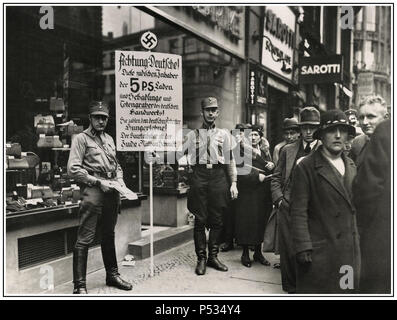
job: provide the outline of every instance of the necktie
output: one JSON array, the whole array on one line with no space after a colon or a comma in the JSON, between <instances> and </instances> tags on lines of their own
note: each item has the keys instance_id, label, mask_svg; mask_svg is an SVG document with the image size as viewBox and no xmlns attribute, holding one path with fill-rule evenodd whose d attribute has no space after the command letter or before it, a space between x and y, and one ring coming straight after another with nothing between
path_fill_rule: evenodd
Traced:
<instances>
[{"instance_id":1,"label":"necktie","mask_svg":"<svg viewBox=\"0 0 397 320\"><path fill-rule=\"evenodd\" d=\"M305 154L309 154L311 150L310 144L308 142L304 150Z\"/></svg>"}]
</instances>

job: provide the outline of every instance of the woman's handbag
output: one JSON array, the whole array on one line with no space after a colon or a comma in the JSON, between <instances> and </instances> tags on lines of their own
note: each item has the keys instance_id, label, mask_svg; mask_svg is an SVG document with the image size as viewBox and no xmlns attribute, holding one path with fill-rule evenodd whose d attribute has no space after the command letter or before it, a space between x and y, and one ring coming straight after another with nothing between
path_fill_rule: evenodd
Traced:
<instances>
[{"instance_id":1,"label":"woman's handbag","mask_svg":"<svg viewBox=\"0 0 397 320\"><path fill-rule=\"evenodd\" d=\"M32 152L23 152L22 155L23 158L27 158L26 159L29 165L29 168L34 168L38 165L40 164L40 157L36 154Z\"/></svg>"},{"instance_id":2,"label":"woman's handbag","mask_svg":"<svg viewBox=\"0 0 397 320\"><path fill-rule=\"evenodd\" d=\"M7 159L7 163L8 169L27 169L29 168L29 164L26 158L17 159L12 156L8 156Z\"/></svg>"},{"instance_id":3,"label":"woman's handbag","mask_svg":"<svg viewBox=\"0 0 397 320\"><path fill-rule=\"evenodd\" d=\"M264 252L276 252L278 251L277 240L277 214L278 208L274 207L271 213L265 229L263 245L262 250Z\"/></svg>"},{"instance_id":4,"label":"woman's handbag","mask_svg":"<svg viewBox=\"0 0 397 320\"><path fill-rule=\"evenodd\" d=\"M37 134L41 134L50 135L50 136L55 134L55 125L51 123L39 123L36 128L36 132Z\"/></svg>"},{"instance_id":5,"label":"woman's handbag","mask_svg":"<svg viewBox=\"0 0 397 320\"><path fill-rule=\"evenodd\" d=\"M6 143L6 155L20 157L21 155L21 145L18 143Z\"/></svg>"}]
</instances>

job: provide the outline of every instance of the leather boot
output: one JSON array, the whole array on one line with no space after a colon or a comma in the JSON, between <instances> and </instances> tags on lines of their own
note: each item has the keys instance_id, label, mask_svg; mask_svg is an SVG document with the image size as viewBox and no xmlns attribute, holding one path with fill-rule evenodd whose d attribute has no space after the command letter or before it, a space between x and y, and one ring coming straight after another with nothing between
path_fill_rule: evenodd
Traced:
<instances>
[{"instance_id":1,"label":"leather boot","mask_svg":"<svg viewBox=\"0 0 397 320\"><path fill-rule=\"evenodd\" d=\"M207 257L206 250L206 238L204 226L203 228L197 228L195 225L194 232L194 238L195 250L197 257L198 258L196 267L195 272L198 275L204 275L206 271L206 261Z\"/></svg>"},{"instance_id":2,"label":"leather boot","mask_svg":"<svg viewBox=\"0 0 397 320\"><path fill-rule=\"evenodd\" d=\"M131 283L123 279L118 272L117 268L114 269L109 271L106 271L106 285L115 287L122 290L126 290L127 291L132 290L133 287Z\"/></svg>"},{"instance_id":3,"label":"leather boot","mask_svg":"<svg viewBox=\"0 0 397 320\"><path fill-rule=\"evenodd\" d=\"M219 236L219 230L210 229L209 241L208 245L209 249L209 256L207 262L207 266L216 269L216 270L225 272L229 270L228 269L224 264L220 262L217 256L219 252L219 244L217 243Z\"/></svg>"},{"instance_id":4,"label":"leather boot","mask_svg":"<svg viewBox=\"0 0 397 320\"><path fill-rule=\"evenodd\" d=\"M86 294L88 293L86 287L86 276L87 262L88 248L75 248L73 252L73 279L74 287L73 294Z\"/></svg>"},{"instance_id":5,"label":"leather boot","mask_svg":"<svg viewBox=\"0 0 397 320\"><path fill-rule=\"evenodd\" d=\"M251 267L251 261L249 255L249 249L247 245L244 245L243 248L243 252L241 257L241 261L243 265L247 267Z\"/></svg>"},{"instance_id":6,"label":"leather boot","mask_svg":"<svg viewBox=\"0 0 397 320\"><path fill-rule=\"evenodd\" d=\"M260 262L261 264L266 266L270 266L270 262L264 257L261 251L261 246L260 244L255 246L255 251L253 257L254 261Z\"/></svg>"},{"instance_id":7,"label":"leather boot","mask_svg":"<svg viewBox=\"0 0 397 320\"><path fill-rule=\"evenodd\" d=\"M122 279L118 271L115 247L114 244L114 240L112 241L108 241L101 244L102 257L106 271L106 285L116 287L122 290L132 290L132 284L127 281Z\"/></svg>"}]
</instances>

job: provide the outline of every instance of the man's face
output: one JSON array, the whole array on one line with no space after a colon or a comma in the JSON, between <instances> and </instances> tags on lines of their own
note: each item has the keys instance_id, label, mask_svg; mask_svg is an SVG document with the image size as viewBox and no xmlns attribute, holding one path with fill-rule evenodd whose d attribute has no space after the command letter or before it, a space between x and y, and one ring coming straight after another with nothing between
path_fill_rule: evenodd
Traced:
<instances>
[{"instance_id":1,"label":"man's face","mask_svg":"<svg viewBox=\"0 0 397 320\"><path fill-rule=\"evenodd\" d=\"M210 125L215 122L215 121L219 115L219 111L217 107L213 108L212 107L210 108L206 108L202 109L202 114L205 122Z\"/></svg>"},{"instance_id":2,"label":"man's face","mask_svg":"<svg viewBox=\"0 0 397 320\"><path fill-rule=\"evenodd\" d=\"M309 124L307 125L303 125L299 128L301 128L301 135L304 141L308 143L310 143L314 141L313 135L315 131L316 131L318 126L314 125L309 125Z\"/></svg>"},{"instance_id":3,"label":"man's face","mask_svg":"<svg viewBox=\"0 0 397 320\"><path fill-rule=\"evenodd\" d=\"M387 110L379 103L375 103L373 104L367 104L360 107L359 112L359 119L360 125L364 133L368 136L372 135L377 125L383 120L384 120L387 114Z\"/></svg>"},{"instance_id":4,"label":"man's face","mask_svg":"<svg viewBox=\"0 0 397 320\"><path fill-rule=\"evenodd\" d=\"M90 121L91 125L94 129L95 130L99 132L103 132L105 129L107 125L108 119L108 117L103 115L90 115Z\"/></svg>"},{"instance_id":5,"label":"man's face","mask_svg":"<svg viewBox=\"0 0 397 320\"><path fill-rule=\"evenodd\" d=\"M350 124L354 126L356 126L357 120L356 116L354 114L350 114L352 115L349 115L348 119Z\"/></svg>"},{"instance_id":6,"label":"man's face","mask_svg":"<svg viewBox=\"0 0 397 320\"><path fill-rule=\"evenodd\" d=\"M348 140L348 130L345 126L341 125L339 125L330 128L326 130L325 131L322 135L322 136L321 140L324 147L327 151L333 155L337 156L337 155L341 154L344 149L345 145Z\"/></svg>"},{"instance_id":7,"label":"man's face","mask_svg":"<svg viewBox=\"0 0 397 320\"><path fill-rule=\"evenodd\" d=\"M291 129L287 129L285 130L284 131L284 139L288 145L296 141L299 137L299 132L295 130Z\"/></svg>"}]
</instances>

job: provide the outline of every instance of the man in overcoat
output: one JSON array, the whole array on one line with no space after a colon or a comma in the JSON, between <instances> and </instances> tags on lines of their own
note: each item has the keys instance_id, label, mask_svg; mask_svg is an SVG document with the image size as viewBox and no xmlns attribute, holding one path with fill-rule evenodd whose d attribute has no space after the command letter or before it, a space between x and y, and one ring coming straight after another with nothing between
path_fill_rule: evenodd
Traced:
<instances>
[{"instance_id":1,"label":"man in overcoat","mask_svg":"<svg viewBox=\"0 0 397 320\"><path fill-rule=\"evenodd\" d=\"M354 162L343 153L345 143L350 135L355 135L355 128L349 124L346 115L340 110L330 110L322 115L320 128L315 132L315 138L320 139L322 144L318 149L298 163L294 172L291 196L291 224L292 238L296 255L296 293L319 294L356 293L360 271L360 259L359 238L356 220L356 211L352 201L352 182L356 173Z\"/></svg>"},{"instance_id":2,"label":"man in overcoat","mask_svg":"<svg viewBox=\"0 0 397 320\"><path fill-rule=\"evenodd\" d=\"M294 142L283 147L281 151L279 161L275 169L271 182L272 199L274 204L278 209L277 216L277 224L279 239L280 264L281 268L282 286L283 290L289 293L295 293L295 257L292 245L292 241L290 233L290 218L289 207L291 190L291 179L294 168L297 161L301 160L301 158L309 154L318 147L319 143L313 136L320 123L320 114L316 107L309 106L302 109L299 116L300 120L299 122L301 138Z\"/></svg>"},{"instance_id":3,"label":"man in overcoat","mask_svg":"<svg viewBox=\"0 0 397 320\"><path fill-rule=\"evenodd\" d=\"M385 294L390 293L391 287L391 133L391 120L385 120L378 125L368 144L366 152L353 185L353 196L357 211L357 220L360 237L360 241L362 257L362 262L360 286L360 293L373 294Z\"/></svg>"}]
</instances>

